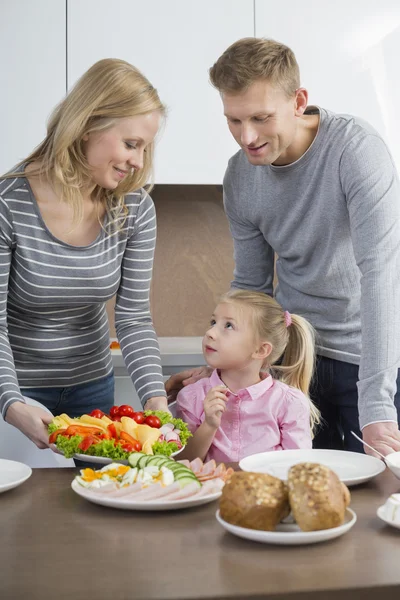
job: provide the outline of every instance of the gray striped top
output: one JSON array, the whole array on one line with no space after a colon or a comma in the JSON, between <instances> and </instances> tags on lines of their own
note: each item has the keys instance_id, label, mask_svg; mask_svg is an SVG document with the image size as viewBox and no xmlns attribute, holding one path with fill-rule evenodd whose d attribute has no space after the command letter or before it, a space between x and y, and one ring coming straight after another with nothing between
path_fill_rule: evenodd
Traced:
<instances>
[{"instance_id":1,"label":"gray striped top","mask_svg":"<svg viewBox=\"0 0 400 600\"><path fill-rule=\"evenodd\" d=\"M116 329L125 363L142 403L153 396L165 396L158 343L150 313L149 296L156 235L156 219L154 205L149 195L143 190L127 195L125 199L129 214L122 228L108 226L108 216L104 222L105 227L94 242L87 246L79 247L70 245L55 238L46 227L27 179L22 177L15 179L0 179L0 409L3 415L14 401L22 401L21 387L66 387L98 380L112 372L108 322L105 307L106 300L117 294L115 314Z\"/></svg>"}]
</instances>

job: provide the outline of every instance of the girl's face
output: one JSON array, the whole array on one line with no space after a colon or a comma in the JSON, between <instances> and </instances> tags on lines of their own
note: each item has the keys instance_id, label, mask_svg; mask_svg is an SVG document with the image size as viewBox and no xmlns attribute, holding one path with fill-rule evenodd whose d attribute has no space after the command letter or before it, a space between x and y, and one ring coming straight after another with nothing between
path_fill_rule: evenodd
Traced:
<instances>
[{"instance_id":1,"label":"girl's face","mask_svg":"<svg viewBox=\"0 0 400 600\"><path fill-rule=\"evenodd\" d=\"M217 307L211 319L210 326L203 339L203 353L209 366L215 368L226 370L237 370L245 368L256 358L254 355L258 348L255 338L252 325L250 309L242 306L239 308L233 304L229 303L221 303Z\"/></svg>"},{"instance_id":2,"label":"girl's face","mask_svg":"<svg viewBox=\"0 0 400 600\"><path fill-rule=\"evenodd\" d=\"M101 187L110 190L115 189L128 174L132 174L134 170L139 170L143 168L145 148L153 141L158 130L161 116L158 111L141 115L119 119L117 123L107 130L90 133L84 136L85 149L85 155L92 172L92 183Z\"/></svg>"}]
</instances>

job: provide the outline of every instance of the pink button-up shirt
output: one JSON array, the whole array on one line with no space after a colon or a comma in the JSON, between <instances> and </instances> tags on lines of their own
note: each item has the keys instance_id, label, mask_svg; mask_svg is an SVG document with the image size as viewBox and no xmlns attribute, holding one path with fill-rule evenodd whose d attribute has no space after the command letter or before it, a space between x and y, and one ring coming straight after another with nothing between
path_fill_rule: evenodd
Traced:
<instances>
[{"instance_id":1,"label":"pink button-up shirt","mask_svg":"<svg viewBox=\"0 0 400 600\"><path fill-rule=\"evenodd\" d=\"M307 449L312 447L310 423L310 406L308 398L300 391L268 376L263 381L241 390L236 394L228 391L226 407L221 420L221 426L217 431L205 460L213 459L217 461L236 462L249 455L260 452L287 449ZM204 378L182 389L177 396L177 415L187 423L193 434L204 421L204 399L209 390L218 385L224 385L215 369L210 378Z\"/></svg>"}]
</instances>

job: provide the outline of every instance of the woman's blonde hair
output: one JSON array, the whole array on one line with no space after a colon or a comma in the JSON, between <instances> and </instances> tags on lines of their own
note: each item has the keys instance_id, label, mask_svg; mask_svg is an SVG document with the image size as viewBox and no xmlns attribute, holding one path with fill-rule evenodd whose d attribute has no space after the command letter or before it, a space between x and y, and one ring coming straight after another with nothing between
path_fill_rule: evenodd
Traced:
<instances>
[{"instance_id":1,"label":"woman's blonde hair","mask_svg":"<svg viewBox=\"0 0 400 600\"><path fill-rule=\"evenodd\" d=\"M84 152L83 137L92 132L104 131L115 125L120 118L142 115L157 111L164 115L166 110L159 98L157 91L140 71L130 64L122 60L109 58L98 61L89 70L85 72L62 102L55 108L49 119L46 138L42 142L31 154L19 163L13 173L8 173L2 177L28 176L25 170L17 171L22 165L40 161L40 168L29 170L29 175L44 176L55 189L60 189L62 198L73 207L75 221L80 221L83 213L81 190L88 186L91 180L89 167ZM140 188L149 183L152 172L154 152L154 141L145 148L143 168L129 173L113 191L96 186L91 198L104 206L114 222L121 216L126 216L127 210L124 201L125 195Z\"/></svg>"},{"instance_id":2,"label":"woman's blonde hair","mask_svg":"<svg viewBox=\"0 0 400 600\"><path fill-rule=\"evenodd\" d=\"M272 351L264 363L262 368L268 368L276 378L290 386L301 390L310 400L311 427L313 431L320 421L320 413L308 396L315 365L315 337L314 330L307 320L298 315L286 313L276 300L266 294L249 290L232 290L222 296L220 302L233 304L250 309L250 314L257 343L266 342L271 343Z\"/></svg>"},{"instance_id":3,"label":"woman's blonde hair","mask_svg":"<svg viewBox=\"0 0 400 600\"><path fill-rule=\"evenodd\" d=\"M283 44L270 39L258 38L243 38L231 45L220 57L209 71L211 84L220 92L236 93L246 91L255 81L266 80L280 87L290 99L300 86L300 76L298 63L292 50Z\"/></svg>"}]
</instances>

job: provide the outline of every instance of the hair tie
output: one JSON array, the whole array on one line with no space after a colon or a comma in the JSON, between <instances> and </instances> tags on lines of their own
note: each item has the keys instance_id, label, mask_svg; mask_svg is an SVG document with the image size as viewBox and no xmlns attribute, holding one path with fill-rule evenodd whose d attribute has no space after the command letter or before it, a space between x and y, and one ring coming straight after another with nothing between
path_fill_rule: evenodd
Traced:
<instances>
[{"instance_id":1,"label":"hair tie","mask_svg":"<svg viewBox=\"0 0 400 600\"><path fill-rule=\"evenodd\" d=\"M288 311L284 311L284 314L285 324L287 328L292 324L292 319L291 315Z\"/></svg>"}]
</instances>

